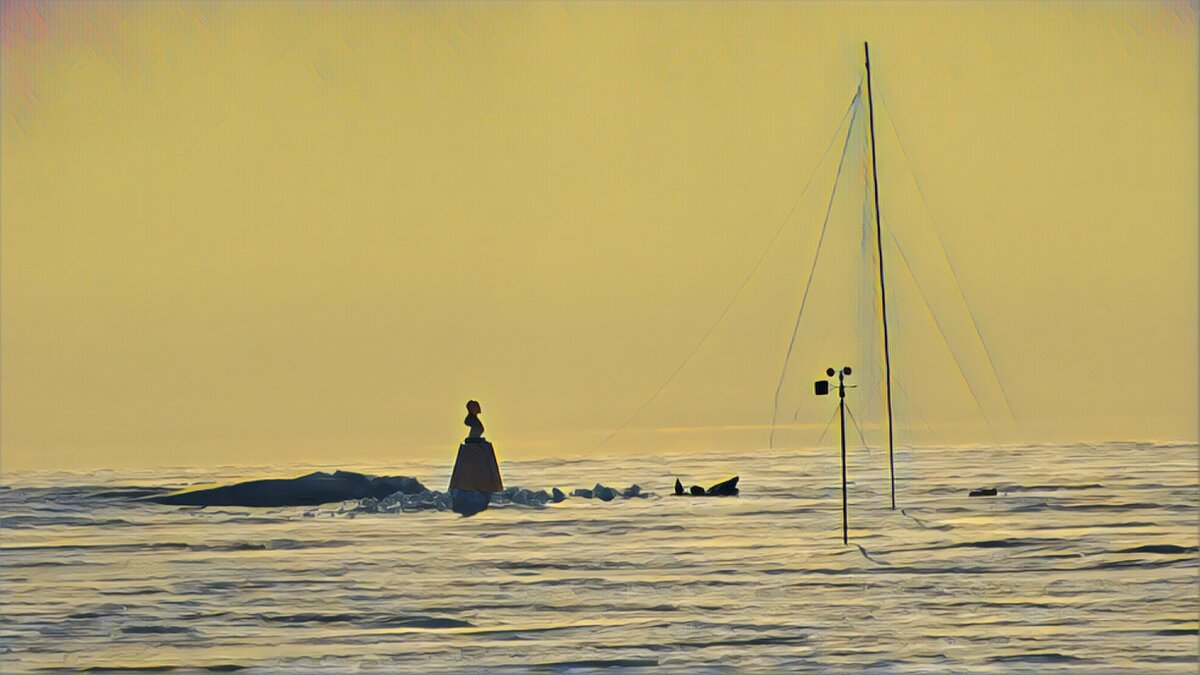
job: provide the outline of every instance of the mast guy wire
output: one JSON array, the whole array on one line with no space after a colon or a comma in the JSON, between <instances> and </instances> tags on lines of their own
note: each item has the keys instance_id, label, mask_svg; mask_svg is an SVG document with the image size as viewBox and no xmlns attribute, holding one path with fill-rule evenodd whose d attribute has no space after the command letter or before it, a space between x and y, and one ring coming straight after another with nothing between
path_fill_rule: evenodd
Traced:
<instances>
[{"instance_id":1,"label":"mast guy wire","mask_svg":"<svg viewBox=\"0 0 1200 675\"><path fill-rule=\"evenodd\" d=\"M584 454L585 456L598 449L626 428L680 373L705 343L736 302L769 253L793 215L824 162L838 136L838 132L855 106L861 92L861 83L859 88L835 129L830 141L810 176L801 190L789 212L775 232L765 249L729 301L696 345L687 355L679 365L653 393L619 426ZM850 124L853 125L853 116Z\"/></svg>"}]
</instances>

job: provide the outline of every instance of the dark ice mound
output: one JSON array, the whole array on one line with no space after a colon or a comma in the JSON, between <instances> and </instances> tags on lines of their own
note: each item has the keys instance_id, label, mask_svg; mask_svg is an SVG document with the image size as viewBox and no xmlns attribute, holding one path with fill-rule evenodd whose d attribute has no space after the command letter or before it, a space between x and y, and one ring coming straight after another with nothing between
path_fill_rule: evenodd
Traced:
<instances>
[{"instance_id":1,"label":"dark ice mound","mask_svg":"<svg viewBox=\"0 0 1200 675\"><path fill-rule=\"evenodd\" d=\"M451 499L451 510L465 517L471 516L486 510L490 502L492 494L476 490L450 489Z\"/></svg>"},{"instance_id":2,"label":"dark ice mound","mask_svg":"<svg viewBox=\"0 0 1200 675\"><path fill-rule=\"evenodd\" d=\"M171 505L268 507L320 505L326 503L370 498L381 499L396 493L413 494L425 492L425 487L415 478L400 476L375 477L353 472L337 470L332 473L316 472L295 478L255 480L214 488L179 492L148 498L151 502Z\"/></svg>"}]
</instances>

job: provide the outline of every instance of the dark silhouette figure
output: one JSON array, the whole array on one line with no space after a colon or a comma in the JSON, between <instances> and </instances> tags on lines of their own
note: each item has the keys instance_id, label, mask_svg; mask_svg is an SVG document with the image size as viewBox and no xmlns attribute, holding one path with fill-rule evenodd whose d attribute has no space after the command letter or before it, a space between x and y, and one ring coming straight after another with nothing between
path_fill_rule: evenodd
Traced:
<instances>
[{"instance_id":1,"label":"dark silhouette figure","mask_svg":"<svg viewBox=\"0 0 1200 675\"><path fill-rule=\"evenodd\" d=\"M470 430L467 438L467 442L473 442L473 438L483 440L484 427L478 416L481 412L481 406L476 400L469 400L466 405L468 413L464 421L464 425L468 426Z\"/></svg>"}]
</instances>

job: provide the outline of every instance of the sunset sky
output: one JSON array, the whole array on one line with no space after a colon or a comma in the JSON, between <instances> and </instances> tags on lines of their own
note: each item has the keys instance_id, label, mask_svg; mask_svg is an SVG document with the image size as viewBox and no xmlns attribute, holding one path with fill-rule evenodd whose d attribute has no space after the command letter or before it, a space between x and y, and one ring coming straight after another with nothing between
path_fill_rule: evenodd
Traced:
<instances>
[{"instance_id":1,"label":"sunset sky","mask_svg":"<svg viewBox=\"0 0 1200 675\"><path fill-rule=\"evenodd\" d=\"M601 453L764 448L776 387L844 137L817 168L863 76L862 43L872 44L884 237L896 236L993 424L989 430L902 265L885 250L894 297L897 381L906 388L905 443L964 445L1027 441L1196 440L1198 400L1198 39L1195 3L554 3L6 2L2 6L0 126L0 467L9 470L173 465L393 462L454 454L468 397L482 401L486 428L502 459L583 455L625 421L679 365L726 306L794 206L783 232L731 310L687 366ZM806 312L835 338L802 335L788 373L788 427L776 444L800 452L816 443L833 401L811 398L811 382L831 365L856 365L855 323L830 282ZM831 211L830 230L853 237L862 225L862 156L854 155L842 206ZM853 272L851 251L831 249L820 282ZM1013 408L1009 417L965 307L973 314ZM940 253L939 238L961 285L961 297Z\"/></svg>"}]
</instances>

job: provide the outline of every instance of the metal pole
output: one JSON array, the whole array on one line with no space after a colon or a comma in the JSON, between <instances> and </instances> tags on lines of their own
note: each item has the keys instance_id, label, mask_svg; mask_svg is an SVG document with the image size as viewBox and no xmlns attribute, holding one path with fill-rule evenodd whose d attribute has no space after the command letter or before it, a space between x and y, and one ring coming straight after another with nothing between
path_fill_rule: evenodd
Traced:
<instances>
[{"instance_id":1,"label":"metal pole","mask_svg":"<svg viewBox=\"0 0 1200 675\"><path fill-rule=\"evenodd\" d=\"M885 362L886 403L888 422L888 442L891 491L891 509L896 508L895 485L891 380L890 357L884 274L884 261L882 248L881 219L877 170L875 132L869 51L868 43L864 42L864 50L867 80L871 155L872 180L873 184L879 270L879 276Z\"/></svg>"},{"instance_id":2,"label":"metal pole","mask_svg":"<svg viewBox=\"0 0 1200 675\"><path fill-rule=\"evenodd\" d=\"M843 538L844 545L848 544L848 520L847 487L846 446L845 415L845 405L844 400L845 396L844 375L840 369L838 373L839 383L839 415L841 431L842 486Z\"/></svg>"}]
</instances>

